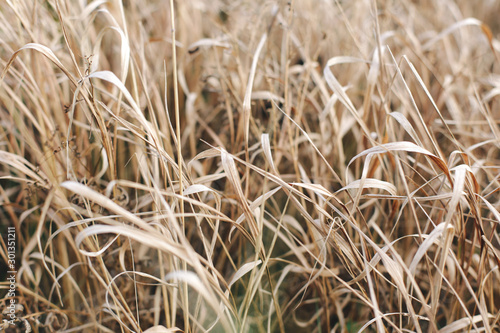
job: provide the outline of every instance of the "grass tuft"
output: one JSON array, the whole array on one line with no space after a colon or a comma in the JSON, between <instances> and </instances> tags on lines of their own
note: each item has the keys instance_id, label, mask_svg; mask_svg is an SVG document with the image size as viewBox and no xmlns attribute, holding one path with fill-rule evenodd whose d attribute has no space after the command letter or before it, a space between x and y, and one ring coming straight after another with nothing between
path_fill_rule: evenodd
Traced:
<instances>
[{"instance_id":1,"label":"grass tuft","mask_svg":"<svg viewBox=\"0 0 500 333\"><path fill-rule=\"evenodd\" d=\"M0 4L0 196L1 328L9 332L364 332L498 332L500 325L500 236L497 228L500 221L499 43L498 1L265 1L124 1L8 0ZM11 293L10 271L15 271L15 291ZM14 251L8 234L16 234Z\"/></svg>"}]
</instances>

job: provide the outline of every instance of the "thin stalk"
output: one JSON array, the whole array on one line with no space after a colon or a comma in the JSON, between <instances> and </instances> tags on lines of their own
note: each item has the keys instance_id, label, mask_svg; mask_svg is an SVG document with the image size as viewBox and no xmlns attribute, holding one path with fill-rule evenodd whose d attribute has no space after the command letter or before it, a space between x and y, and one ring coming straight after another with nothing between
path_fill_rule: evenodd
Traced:
<instances>
[{"instance_id":1,"label":"thin stalk","mask_svg":"<svg viewBox=\"0 0 500 333\"><path fill-rule=\"evenodd\" d=\"M179 193L180 197L179 202L181 217L182 229L185 235L184 205L183 198L183 162L181 146L180 120L178 86L177 64L176 55L176 39L175 22L174 5L173 0L170 1L172 32L172 51L173 73L174 99L174 104L176 127L177 151L179 178ZM182 285L182 294L184 308L183 312L184 316L184 331L189 333L189 322L188 285L184 282ZM187 272L187 265L184 260L182 263L182 269Z\"/></svg>"}]
</instances>

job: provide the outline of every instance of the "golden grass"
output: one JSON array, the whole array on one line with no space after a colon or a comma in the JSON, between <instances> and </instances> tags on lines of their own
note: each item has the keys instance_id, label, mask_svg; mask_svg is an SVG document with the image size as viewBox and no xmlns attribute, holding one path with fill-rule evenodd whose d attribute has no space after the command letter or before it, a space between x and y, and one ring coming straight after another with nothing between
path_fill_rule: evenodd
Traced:
<instances>
[{"instance_id":1,"label":"golden grass","mask_svg":"<svg viewBox=\"0 0 500 333\"><path fill-rule=\"evenodd\" d=\"M0 4L0 203L1 232L15 226L17 241L16 328L4 321L2 328L30 332L360 332L427 332L498 331L500 324L499 149L499 31L497 1L232 1L43 1L7 0ZM6 276L8 256L5 236L1 244L2 280L1 309L6 320L8 299Z\"/></svg>"}]
</instances>

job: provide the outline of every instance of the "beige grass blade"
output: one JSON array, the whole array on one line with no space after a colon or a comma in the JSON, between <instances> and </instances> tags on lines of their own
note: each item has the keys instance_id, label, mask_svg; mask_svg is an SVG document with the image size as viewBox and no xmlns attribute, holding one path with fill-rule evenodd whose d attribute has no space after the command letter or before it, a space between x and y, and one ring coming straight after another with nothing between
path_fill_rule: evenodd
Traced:
<instances>
[{"instance_id":1,"label":"beige grass blade","mask_svg":"<svg viewBox=\"0 0 500 333\"><path fill-rule=\"evenodd\" d=\"M91 68L92 72L97 70L97 65L99 62L99 53L100 45L104 36L108 30L115 32L120 36L121 43L120 54L121 63L121 68L120 75L122 84L125 84L126 79L128 72L129 65L130 59L130 47L126 36L122 29L113 26L102 30L97 37L97 41L94 46L93 54L95 54L97 58L93 60L94 68Z\"/></svg>"},{"instance_id":2,"label":"beige grass blade","mask_svg":"<svg viewBox=\"0 0 500 333\"><path fill-rule=\"evenodd\" d=\"M176 327L174 328L168 328L168 330L165 326L161 325L157 325L149 328L142 332L147 333L170 333L182 331L180 329Z\"/></svg>"},{"instance_id":3,"label":"beige grass blade","mask_svg":"<svg viewBox=\"0 0 500 333\"><path fill-rule=\"evenodd\" d=\"M245 120L245 143L248 148L249 132L249 125L251 110L251 103L252 91L256 72L259 61L259 57L267 39L267 34L263 34L256 49L254 54L250 71L248 76L248 80L243 101L243 116Z\"/></svg>"},{"instance_id":4,"label":"beige grass blade","mask_svg":"<svg viewBox=\"0 0 500 333\"><path fill-rule=\"evenodd\" d=\"M242 277L247 274L251 271L263 262L260 259L253 262L250 262L245 264L238 269L228 284L228 292L232 285Z\"/></svg>"},{"instance_id":5,"label":"beige grass blade","mask_svg":"<svg viewBox=\"0 0 500 333\"><path fill-rule=\"evenodd\" d=\"M42 45L38 43L28 43L15 52L12 56L2 72L1 79L3 80L7 72L21 51L25 50L30 49L37 51L46 57L56 65L72 82L76 87L77 83L75 79L74 79L72 75L60 61L55 55L51 49L46 46Z\"/></svg>"},{"instance_id":6,"label":"beige grass blade","mask_svg":"<svg viewBox=\"0 0 500 333\"><path fill-rule=\"evenodd\" d=\"M445 223L441 223L427 236L425 236L425 240L419 247L417 251L413 257L412 261L409 266L409 271L415 276L417 266L420 261L432 245L435 244L439 237L441 237L446 228L454 229L452 228L454 227Z\"/></svg>"},{"instance_id":7,"label":"beige grass blade","mask_svg":"<svg viewBox=\"0 0 500 333\"><path fill-rule=\"evenodd\" d=\"M138 227L144 230L154 233L155 229L141 219L137 217L133 214L121 207L117 204L108 198L103 195L92 190L88 187L80 183L72 181L65 181L60 186L86 198L87 199L93 201L98 204L131 222Z\"/></svg>"},{"instance_id":8,"label":"beige grass blade","mask_svg":"<svg viewBox=\"0 0 500 333\"><path fill-rule=\"evenodd\" d=\"M376 179L371 178L367 178L362 180L356 180L343 187L343 188L337 191L337 193L343 191L351 189L360 189L362 186L362 189L369 188L375 188L383 190L388 192L395 197L397 194L397 190L395 186L389 182L383 181Z\"/></svg>"},{"instance_id":9,"label":"beige grass blade","mask_svg":"<svg viewBox=\"0 0 500 333\"><path fill-rule=\"evenodd\" d=\"M220 151L222 165L225 171L227 177L229 181L232 185L236 192L239 201L242 207L245 217L250 229L251 235L255 241L258 235L258 227L255 221L253 216L252 211L246 199L242 188L241 183L238 172L235 165L233 157L222 148Z\"/></svg>"},{"instance_id":10,"label":"beige grass blade","mask_svg":"<svg viewBox=\"0 0 500 333\"><path fill-rule=\"evenodd\" d=\"M402 113L398 112L391 112L389 115L401 124L406 131L417 144L419 146L423 146L423 145L413 127L408 120Z\"/></svg>"},{"instance_id":11,"label":"beige grass blade","mask_svg":"<svg viewBox=\"0 0 500 333\"><path fill-rule=\"evenodd\" d=\"M189 45L187 48L190 52L195 52L198 48L203 47L219 47L229 49L231 48L231 44L222 40L207 38L203 38Z\"/></svg>"},{"instance_id":12,"label":"beige grass blade","mask_svg":"<svg viewBox=\"0 0 500 333\"><path fill-rule=\"evenodd\" d=\"M338 81L333 74L329 67L342 63L361 62L366 62L363 60L358 60L354 58L348 57L336 57L328 60L328 61L323 72L325 78L329 86L334 92L338 97L340 101L349 111L356 120L368 138L371 138L370 133L367 126L363 120L360 116L354 105L350 99L347 95Z\"/></svg>"},{"instance_id":13,"label":"beige grass blade","mask_svg":"<svg viewBox=\"0 0 500 333\"><path fill-rule=\"evenodd\" d=\"M433 45L440 40L454 31L462 27L470 25L475 26L479 26L480 28L483 24L480 20L471 17L455 23L450 26L431 39L425 44L422 46L423 50L427 50Z\"/></svg>"},{"instance_id":14,"label":"beige grass blade","mask_svg":"<svg viewBox=\"0 0 500 333\"><path fill-rule=\"evenodd\" d=\"M272 171L277 174L277 170L274 164L274 161L272 155L270 142L269 138L269 134L265 133L261 135L261 143L263 151Z\"/></svg>"},{"instance_id":15,"label":"beige grass blade","mask_svg":"<svg viewBox=\"0 0 500 333\"><path fill-rule=\"evenodd\" d=\"M347 166L347 169L357 158L364 156L368 156L367 159L376 154L379 154L396 151L401 151L417 153L423 154L427 156L449 177L448 170L446 163L438 157L427 150L413 143L409 142L392 142L394 143L389 143L370 148L358 154L352 158ZM368 170L365 162L365 166L363 170L363 174L366 175Z\"/></svg>"},{"instance_id":16,"label":"beige grass blade","mask_svg":"<svg viewBox=\"0 0 500 333\"><path fill-rule=\"evenodd\" d=\"M442 328L437 332L442 333L446 333L461 332L465 329L471 328L470 327L472 323L476 324L479 323L483 321L483 319L481 315L477 315L472 318L472 322L469 317L459 319L448 325ZM489 314L488 318L494 318L494 316Z\"/></svg>"}]
</instances>

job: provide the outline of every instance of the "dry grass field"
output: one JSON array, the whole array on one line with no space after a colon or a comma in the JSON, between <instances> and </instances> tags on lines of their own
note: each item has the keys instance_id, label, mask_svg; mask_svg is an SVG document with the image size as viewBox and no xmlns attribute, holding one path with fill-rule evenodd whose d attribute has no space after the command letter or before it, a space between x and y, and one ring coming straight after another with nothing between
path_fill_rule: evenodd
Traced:
<instances>
[{"instance_id":1,"label":"dry grass field","mask_svg":"<svg viewBox=\"0 0 500 333\"><path fill-rule=\"evenodd\" d=\"M1 0L0 5L0 293L1 328L7 332L487 332L500 331L500 127L500 1L440 0L292 0L288 1L212 0Z\"/></svg>"}]
</instances>

